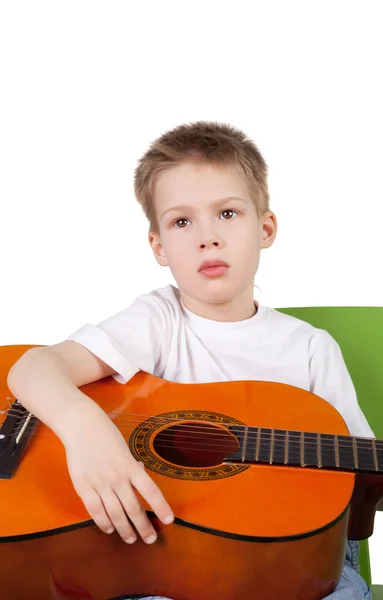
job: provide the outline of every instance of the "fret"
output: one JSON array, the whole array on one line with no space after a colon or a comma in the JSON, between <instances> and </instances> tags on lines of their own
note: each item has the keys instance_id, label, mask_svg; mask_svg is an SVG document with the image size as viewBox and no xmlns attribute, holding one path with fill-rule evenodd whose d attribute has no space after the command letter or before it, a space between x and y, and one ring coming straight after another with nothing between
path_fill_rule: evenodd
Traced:
<instances>
[{"instance_id":1,"label":"fret","mask_svg":"<svg viewBox=\"0 0 383 600\"><path fill-rule=\"evenodd\" d=\"M246 461L245 460L246 450L248 435L248 428L249 427L245 426L244 436L242 448L242 462Z\"/></svg>"},{"instance_id":2,"label":"fret","mask_svg":"<svg viewBox=\"0 0 383 600\"><path fill-rule=\"evenodd\" d=\"M255 459L258 463L259 459L260 447L261 429L259 426L257 429L257 435L256 448Z\"/></svg>"},{"instance_id":3,"label":"fret","mask_svg":"<svg viewBox=\"0 0 383 600\"><path fill-rule=\"evenodd\" d=\"M259 461L262 463L269 463L270 451L271 429L267 428L260 428L260 433L259 456Z\"/></svg>"},{"instance_id":4,"label":"fret","mask_svg":"<svg viewBox=\"0 0 383 600\"><path fill-rule=\"evenodd\" d=\"M286 464L288 463L289 445L289 432L287 429L285 437L285 447L284 464Z\"/></svg>"},{"instance_id":5,"label":"fret","mask_svg":"<svg viewBox=\"0 0 383 600\"><path fill-rule=\"evenodd\" d=\"M321 444L321 435L319 432L317 435L317 464L320 469L322 467L322 463Z\"/></svg>"},{"instance_id":6,"label":"fret","mask_svg":"<svg viewBox=\"0 0 383 600\"><path fill-rule=\"evenodd\" d=\"M335 461L336 467L340 468L339 467L339 444L338 435L334 435L334 439L335 455Z\"/></svg>"},{"instance_id":7,"label":"fret","mask_svg":"<svg viewBox=\"0 0 383 600\"><path fill-rule=\"evenodd\" d=\"M304 433L302 430L300 437L300 463L303 468L305 466L304 457Z\"/></svg>"},{"instance_id":8,"label":"fret","mask_svg":"<svg viewBox=\"0 0 383 600\"><path fill-rule=\"evenodd\" d=\"M373 438L372 443L373 455L374 467L377 472L379 470L378 463L376 447L376 440L374 439Z\"/></svg>"},{"instance_id":9,"label":"fret","mask_svg":"<svg viewBox=\"0 0 383 600\"><path fill-rule=\"evenodd\" d=\"M355 469L358 469L358 452L357 448L356 439L354 436L352 439L353 455L354 465Z\"/></svg>"},{"instance_id":10,"label":"fret","mask_svg":"<svg viewBox=\"0 0 383 600\"><path fill-rule=\"evenodd\" d=\"M273 462L274 444L275 438L275 434L274 429L272 429L271 434L270 453L269 459L269 463L272 464Z\"/></svg>"},{"instance_id":11,"label":"fret","mask_svg":"<svg viewBox=\"0 0 383 600\"><path fill-rule=\"evenodd\" d=\"M246 451L244 454L244 458L245 462L249 462L253 463L256 451L257 432L257 428L252 427L248 427L248 435L246 441Z\"/></svg>"}]
</instances>

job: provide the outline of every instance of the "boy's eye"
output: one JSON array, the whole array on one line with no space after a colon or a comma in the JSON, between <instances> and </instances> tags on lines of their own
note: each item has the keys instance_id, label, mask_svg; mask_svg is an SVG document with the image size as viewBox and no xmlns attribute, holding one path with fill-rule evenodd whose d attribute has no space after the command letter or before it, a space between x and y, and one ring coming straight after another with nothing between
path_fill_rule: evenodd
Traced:
<instances>
[{"instance_id":1,"label":"boy's eye","mask_svg":"<svg viewBox=\"0 0 383 600\"><path fill-rule=\"evenodd\" d=\"M225 220L230 220L233 216L237 215L237 211L236 211L232 209L226 209L222 211L221 210L220 216L223 215ZM173 222L173 226L176 226L176 228L183 228L188 224L189 220L185 218L182 218L178 219Z\"/></svg>"},{"instance_id":2,"label":"boy's eye","mask_svg":"<svg viewBox=\"0 0 383 600\"><path fill-rule=\"evenodd\" d=\"M177 224L187 222L188 220L189 219L182 218L180 219L178 219L172 224L177 226L177 228L182 228L185 226L183 225L180 226Z\"/></svg>"},{"instance_id":3,"label":"boy's eye","mask_svg":"<svg viewBox=\"0 0 383 600\"><path fill-rule=\"evenodd\" d=\"M226 220L229 220L234 214L238 214L237 213L235 210L231 209L225 209L225 210L221 212L221 215L229 215L228 217L224 216L225 221Z\"/></svg>"}]
</instances>

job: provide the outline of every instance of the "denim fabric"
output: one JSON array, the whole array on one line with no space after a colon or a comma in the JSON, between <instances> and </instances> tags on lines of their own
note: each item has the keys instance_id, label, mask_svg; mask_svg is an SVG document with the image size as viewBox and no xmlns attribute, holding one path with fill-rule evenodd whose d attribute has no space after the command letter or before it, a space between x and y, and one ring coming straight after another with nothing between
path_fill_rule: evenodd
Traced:
<instances>
[{"instance_id":1,"label":"denim fabric","mask_svg":"<svg viewBox=\"0 0 383 600\"><path fill-rule=\"evenodd\" d=\"M359 574L360 569L359 560L359 553L360 549L358 541L349 541L346 554L346 558L341 578L334 592L325 598L328 600L372 600L372 593L370 587Z\"/></svg>"},{"instance_id":2,"label":"denim fabric","mask_svg":"<svg viewBox=\"0 0 383 600\"><path fill-rule=\"evenodd\" d=\"M359 543L356 541L349 541L346 554L346 558L341 578L334 592L327 596L325 600L372 600L372 594L371 589L359 574L360 569L359 560ZM132 597L120 598L117 600L131 600L131 598L145 600L172 600L159 596L136 596ZM249 600L255 600L253 598Z\"/></svg>"}]
</instances>

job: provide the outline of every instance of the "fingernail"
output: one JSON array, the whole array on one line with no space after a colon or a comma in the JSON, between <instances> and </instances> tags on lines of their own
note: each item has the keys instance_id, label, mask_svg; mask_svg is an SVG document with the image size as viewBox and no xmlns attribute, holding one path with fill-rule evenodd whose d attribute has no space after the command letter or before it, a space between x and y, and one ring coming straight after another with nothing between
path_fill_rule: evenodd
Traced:
<instances>
[{"instance_id":1,"label":"fingernail","mask_svg":"<svg viewBox=\"0 0 383 600\"><path fill-rule=\"evenodd\" d=\"M174 518L174 516L173 515L169 515L164 518L164 522L165 524L169 524L173 522Z\"/></svg>"},{"instance_id":2,"label":"fingernail","mask_svg":"<svg viewBox=\"0 0 383 600\"><path fill-rule=\"evenodd\" d=\"M136 541L136 537L133 536L129 537L127 540L126 539L127 543L131 544L135 542Z\"/></svg>"},{"instance_id":3,"label":"fingernail","mask_svg":"<svg viewBox=\"0 0 383 600\"><path fill-rule=\"evenodd\" d=\"M156 536L154 535L152 535L147 538L146 539L146 543L150 544L154 542L156 540Z\"/></svg>"},{"instance_id":4,"label":"fingernail","mask_svg":"<svg viewBox=\"0 0 383 600\"><path fill-rule=\"evenodd\" d=\"M107 529L106 532L108 534L109 534L113 533L114 529L112 526L111 528Z\"/></svg>"}]
</instances>

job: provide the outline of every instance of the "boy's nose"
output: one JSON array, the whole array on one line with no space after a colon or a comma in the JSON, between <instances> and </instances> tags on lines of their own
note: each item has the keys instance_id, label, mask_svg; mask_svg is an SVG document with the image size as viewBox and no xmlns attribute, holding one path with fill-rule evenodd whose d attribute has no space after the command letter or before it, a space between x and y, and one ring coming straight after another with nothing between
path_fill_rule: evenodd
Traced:
<instances>
[{"instance_id":1,"label":"boy's nose","mask_svg":"<svg viewBox=\"0 0 383 600\"><path fill-rule=\"evenodd\" d=\"M202 249L207 248L218 247L221 245L217 238L212 238L210 239L200 243L200 248Z\"/></svg>"}]
</instances>

